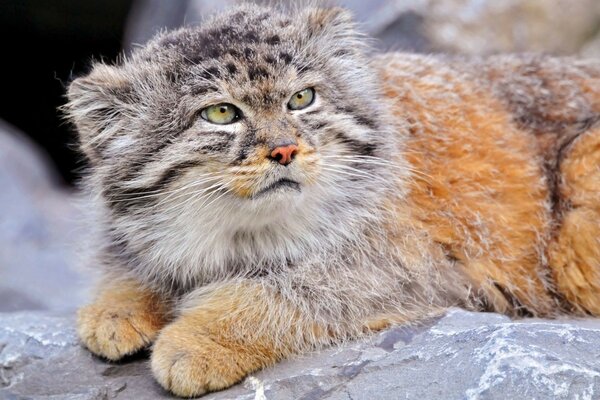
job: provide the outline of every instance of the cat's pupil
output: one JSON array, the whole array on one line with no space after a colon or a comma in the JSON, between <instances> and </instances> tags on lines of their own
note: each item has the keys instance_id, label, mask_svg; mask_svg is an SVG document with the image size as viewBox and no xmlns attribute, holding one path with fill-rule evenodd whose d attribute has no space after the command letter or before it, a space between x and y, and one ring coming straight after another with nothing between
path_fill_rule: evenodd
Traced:
<instances>
[{"instance_id":1,"label":"cat's pupil","mask_svg":"<svg viewBox=\"0 0 600 400\"><path fill-rule=\"evenodd\" d=\"M221 107L220 110L221 113L225 113L226 112L226 108L225 107Z\"/></svg>"},{"instance_id":2,"label":"cat's pupil","mask_svg":"<svg viewBox=\"0 0 600 400\"><path fill-rule=\"evenodd\" d=\"M302 99L303 95L302 94L298 94L297 97L298 99Z\"/></svg>"}]
</instances>

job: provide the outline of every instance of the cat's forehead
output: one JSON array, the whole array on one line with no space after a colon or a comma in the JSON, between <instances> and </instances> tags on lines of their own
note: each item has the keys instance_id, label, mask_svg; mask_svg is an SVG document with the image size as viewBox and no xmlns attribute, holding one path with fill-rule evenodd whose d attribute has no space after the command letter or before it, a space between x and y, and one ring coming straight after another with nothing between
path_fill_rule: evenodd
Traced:
<instances>
[{"instance_id":1,"label":"cat's forehead","mask_svg":"<svg viewBox=\"0 0 600 400\"><path fill-rule=\"evenodd\" d=\"M150 43L146 50L148 59L168 66L170 71L176 71L179 79L184 82L186 91L193 95L200 95L221 90L225 86L232 92L251 98L255 95L265 99L264 94L270 90L275 97L280 91L282 96L290 95L284 92L289 83L310 70L310 59L302 47L302 22L292 20L288 15L276 10L257 7L247 7L222 15L199 26L185 28L160 36Z\"/></svg>"},{"instance_id":2,"label":"cat's forehead","mask_svg":"<svg viewBox=\"0 0 600 400\"><path fill-rule=\"evenodd\" d=\"M198 26L189 27L172 32L158 38L151 47L169 52L176 56L186 57L192 64L213 59L221 59L231 55L236 57L245 56L250 59L252 51L267 45L279 45L283 41L289 41L290 33L296 24L286 14L270 9L255 7L245 7L241 10L223 14Z\"/></svg>"}]
</instances>

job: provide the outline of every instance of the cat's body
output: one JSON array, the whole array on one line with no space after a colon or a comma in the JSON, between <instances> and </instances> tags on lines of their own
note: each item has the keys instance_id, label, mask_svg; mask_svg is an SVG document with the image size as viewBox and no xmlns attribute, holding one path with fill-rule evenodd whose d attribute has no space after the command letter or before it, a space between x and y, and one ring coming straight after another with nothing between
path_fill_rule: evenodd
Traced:
<instances>
[{"instance_id":1,"label":"cat's body","mask_svg":"<svg viewBox=\"0 0 600 400\"><path fill-rule=\"evenodd\" d=\"M102 244L97 261L106 273L96 301L80 311L79 330L83 342L95 353L116 360L154 342L152 365L157 381L176 394L187 396L227 387L255 370L294 354L383 328L391 323L415 321L451 305L523 315L551 316L566 312L600 315L600 196L600 63L541 57L499 57L482 60L466 60L395 54L372 57L343 10L300 10L293 21L286 13L248 5L197 28L189 28L159 36L118 67L97 65L89 76L73 81L66 110L81 134L82 148L92 162L87 184L94 197ZM226 124L214 123L236 109Z\"/></svg>"}]
</instances>

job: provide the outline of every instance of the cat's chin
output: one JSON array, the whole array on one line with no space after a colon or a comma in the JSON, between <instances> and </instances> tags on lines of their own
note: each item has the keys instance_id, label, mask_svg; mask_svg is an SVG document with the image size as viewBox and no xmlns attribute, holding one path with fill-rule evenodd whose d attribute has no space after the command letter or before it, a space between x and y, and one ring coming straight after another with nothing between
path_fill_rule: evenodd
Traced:
<instances>
[{"instance_id":1,"label":"cat's chin","mask_svg":"<svg viewBox=\"0 0 600 400\"><path fill-rule=\"evenodd\" d=\"M275 196L292 196L301 192L302 191L302 187L300 183L296 181L291 179L284 178L276 181L260 189L260 190L253 194L251 198L254 199L269 198Z\"/></svg>"}]
</instances>

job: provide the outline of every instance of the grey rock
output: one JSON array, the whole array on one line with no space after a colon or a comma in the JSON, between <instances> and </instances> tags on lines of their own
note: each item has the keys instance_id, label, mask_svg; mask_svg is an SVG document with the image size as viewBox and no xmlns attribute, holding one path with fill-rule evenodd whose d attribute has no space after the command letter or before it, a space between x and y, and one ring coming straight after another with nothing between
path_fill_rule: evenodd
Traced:
<instances>
[{"instance_id":1,"label":"grey rock","mask_svg":"<svg viewBox=\"0 0 600 400\"><path fill-rule=\"evenodd\" d=\"M86 288L76 267L78 260L75 238L81 238L77 226L80 213L74 205L74 195L61 186L45 154L16 130L0 121L0 224L0 312L27 309L72 310L85 299Z\"/></svg>"},{"instance_id":2,"label":"grey rock","mask_svg":"<svg viewBox=\"0 0 600 400\"><path fill-rule=\"evenodd\" d=\"M350 342L340 346L286 361L252 375L231 389L205 396L206 399L306 399L458 399L502 399L513 398L592 399L600 397L600 320L552 320L528 319L513 321L504 316L487 313L472 313L452 308L443 316L413 327L395 327L362 341ZM148 368L147 353L118 363L108 363L93 356L78 345L71 316L53 316L42 312L0 313L0 399L165 399L171 397L155 383Z\"/></svg>"},{"instance_id":3,"label":"grey rock","mask_svg":"<svg viewBox=\"0 0 600 400\"><path fill-rule=\"evenodd\" d=\"M169 398L152 379L145 360L134 360L122 363L107 363L93 356L79 345L73 325L73 316L61 316L38 312L20 312L18 313L0 313L0 399L74 399L89 400L114 398L125 399L143 399L146 394L150 393L152 399Z\"/></svg>"}]
</instances>

